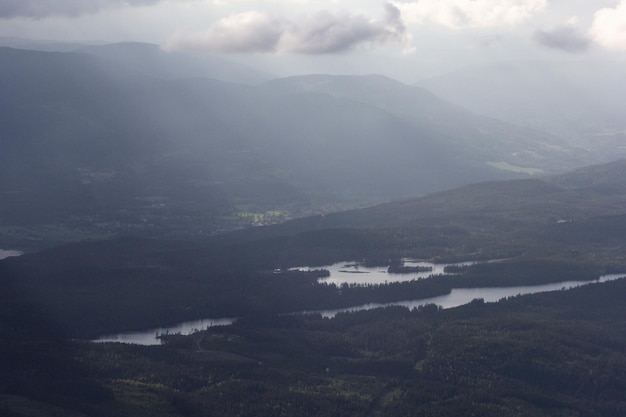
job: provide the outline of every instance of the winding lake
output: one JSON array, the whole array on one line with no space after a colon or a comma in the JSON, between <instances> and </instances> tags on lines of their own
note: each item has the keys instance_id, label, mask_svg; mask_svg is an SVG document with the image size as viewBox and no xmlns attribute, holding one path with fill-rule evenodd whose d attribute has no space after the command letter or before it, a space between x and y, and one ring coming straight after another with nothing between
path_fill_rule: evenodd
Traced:
<instances>
[{"instance_id":1,"label":"winding lake","mask_svg":"<svg viewBox=\"0 0 626 417\"><path fill-rule=\"evenodd\" d=\"M468 303L477 298L481 298L486 302L496 302L505 297L551 291L568 289L594 283L611 281L626 277L626 274L611 274L602 276L598 280L588 281L568 281L549 284L529 286L478 288L463 288L453 289L450 294L418 300L411 300L380 304L369 304L333 310L304 311L300 313L319 313L324 317L333 318L337 313L364 310L389 306L404 306L411 309L425 304L436 304L446 308L457 307ZM156 337L161 334L189 334L199 330L204 330L211 326L229 325L236 321L236 318L214 318L184 322L171 327L150 329L145 331L107 335L98 338L93 342L116 342L145 345L158 345L162 342Z\"/></svg>"},{"instance_id":2,"label":"winding lake","mask_svg":"<svg viewBox=\"0 0 626 417\"><path fill-rule=\"evenodd\" d=\"M8 250L0 249L0 260L10 257L19 256L23 254L22 252L14 250Z\"/></svg>"},{"instance_id":3,"label":"winding lake","mask_svg":"<svg viewBox=\"0 0 626 417\"><path fill-rule=\"evenodd\" d=\"M330 265L317 268L305 267L293 268L294 270L309 271L315 269L324 269L330 271L330 276L319 280L320 282L331 283L335 284L339 286L343 284L358 284L369 285L408 281L427 278L436 275L445 275L445 267L453 265L456 266L463 266L478 263L476 262L467 262L443 264L439 264L410 259L403 259L403 266L408 267L420 267L428 270L419 272L403 273L391 273L387 272L387 267L367 267L357 262L341 262ZM492 260L484 262L496 262L499 260Z\"/></svg>"},{"instance_id":4,"label":"winding lake","mask_svg":"<svg viewBox=\"0 0 626 417\"><path fill-rule=\"evenodd\" d=\"M189 334L215 326L230 325L236 321L236 318L220 318L216 319L210 318L184 322L170 327L155 328L143 331L106 335L102 336L93 342L115 342L145 345L156 345L161 344L160 340L157 336L164 334L175 334L179 333L184 335Z\"/></svg>"},{"instance_id":5,"label":"winding lake","mask_svg":"<svg viewBox=\"0 0 626 417\"><path fill-rule=\"evenodd\" d=\"M403 301L380 304L374 303L340 309L311 311L320 314L324 317L332 318L338 313L372 309L377 308L391 306L404 306L411 309L428 304L436 304L446 309L460 306L471 302L472 300L480 298L487 302L496 302L504 298L521 295L560 290L565 290L593 283L598 283L611 281L625 277L625 274L611 274L602 276L599 279L591 281L568 281L548 284L528 286L504 287L466 288L455 288L448 294L424 299Z\"/></svg>"}]
</instances>

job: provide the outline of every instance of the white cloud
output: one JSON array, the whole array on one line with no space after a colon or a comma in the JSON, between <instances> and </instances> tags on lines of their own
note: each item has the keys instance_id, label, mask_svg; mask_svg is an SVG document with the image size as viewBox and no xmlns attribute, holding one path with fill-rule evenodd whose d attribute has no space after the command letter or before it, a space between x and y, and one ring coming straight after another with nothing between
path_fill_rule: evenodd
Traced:
<instances>
[{"instance_id":1,"label":"white cloud","mask_svg":"<svg viewBox=\"0 0 626 417\"><path fill-rule=\"evenodd\" d=\"M406 23L418 23L431 22L451 28L457 29L466 28L492 28L514 26L519 24L534 14L543 10L547 7L549 0L417 0L396 0L394 3L401 11Z\"/></svg>"},{"instance_id":2,"label":"white cloud","mask_svg":"<svg viewBox=\"0 0 626 417\"><path fill-rule=\"evenodd\" d=\"M259 1L257 0L211 0L214 4L223 5L227 5L241 3L253 3L258 5ZM265 3L290 3L299 4L314 3L318 3L320 0L264 0Z\"/></svg>"},{"instance_id":3,"label":"white cloud","mask_svg":"<svg viewBox=\"0 0 626 417\"><path fill-rule=\"evenodd\" d=\"M622 0L615 8L605 8L597 11L594 15L594 19L591 27L589 31L589 36L598 44L608 49L617 50L626 50L626 0Z\"/></svg>"},{"instance_id":4,"label":"white cloud","mask_svg":"<svg viewBox=\"0 0 626 417\"><path fill-rule=\"evenodd\" d=\"M276 50L281 37L289 25L288 21L272 16L267 13L255 11L249 11L221 19L208 30L201 33L180 31L171 36L162 46L164 50L204 50L222 52L271 52Z\"/></svg>"},{"instance_id":5,"label":"white cloud","mask_svg":"<svg viewBox=\"0 0 626 417\"><path fill-rule=\"evenodd\" d=\"M344 13L335 14L325 11L295 19L288 19L257 11L240 13L220 20L205 32L189 32L181 31L171 36L162 46L167 50L188 49L231 53L248 52L282 52L308 54L323 54L344 52L365 44L379 44L394 43L408 45L410 38L406 32L399 9L388 2L384 7L384 16L380 19L374 19L364 15Z\"/></svg>"}]
</instances>

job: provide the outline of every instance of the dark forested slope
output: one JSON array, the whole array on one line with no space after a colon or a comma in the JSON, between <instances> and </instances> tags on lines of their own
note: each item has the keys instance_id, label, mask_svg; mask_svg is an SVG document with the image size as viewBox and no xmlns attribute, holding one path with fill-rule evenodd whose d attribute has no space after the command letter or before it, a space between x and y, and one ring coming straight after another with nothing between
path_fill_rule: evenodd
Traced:
<instances>
[{"instance_id":1,"label":"dark forested slope","mask_svg":"<svg viewBox=\"0 0 626 417\"><path fill-rule=\"evenodd\" d=\"M542 180L522 180L479 184L421 198L372 208L305 219L281 225L250 229L202 241L172 241L131 238L79 243L0 261L0 275L8 310L15 303L34 301L70 335L84 336L124 329L146 328L201 317L236 316L272 312L284 312L423 298L448 293L453 287L510 286L572 280L592 280L602 274L626 270L622 250L625 244L626 192L621 175L624 161ZM324 265L341 261L364 261L369 264L386 266L403 257L449 261L508 259L504 262L472 267L460 278L448 278L372 288L344 288L317 284L317 274L275 273L276 269L307 265ZM610 183L612 192L604 192Z\"/></svg>"},{"instance_id":2,"label":"dark forested slope","mask_svg":"<svg viewBox=\"0 0 626 417\"><path fill-rule=\"evenodd\" d=\"M492 304L477 299L465 306L443 311L431 304L412 311L397 307L337 315L334 319L283 313L446 294L453 288L526 285L569 280L592 280L601 274L626 271L622 250L625 246L624 161L543 179L479 184L410 201L243 232L208 241L171 241L131 238L78 243L0 260L0 408L8 416L84 415L97 416L148 415L152 416L241 415L439 415L623 416L625 409L625 280L592 284L572 290L516 297ZM338 286L318 284L318 273L275 271L279 267L358 259L378 265L404 256L458 260L508 258L458 269L460 274L378 286ZM91 337L106 332L146 328L204 316L241 316L234 326L212 328L188 336L170 335L165 346L144 347L113 344L99 345L67 340L72 337Z\"/></svg>"},{"instance_id":3,"label":"dark forested slope","mask_svg":"<svg viewBox=\"0 0 626 417\"><path fill-rule=\"evenodd\" d=\"M0 381L0 399L4 416L86 415L99 416L149 415L154 416L263 416L296 414L304 416L404 415L409 416L509 415L610 417L623 415L626 410L623 393L626 388L625 361L625 280L566 291L512 298L496 304L483 304L479 300L458 309L440 311L432 306L414 311L398 308L343 314L329 320L316 316L259 316L241 321L230 327L217 327L185 337L172 335L165 346L145 347L116 344L94 344L18 338L0 338L2 377Z\"/></svg>"}]
</instances>

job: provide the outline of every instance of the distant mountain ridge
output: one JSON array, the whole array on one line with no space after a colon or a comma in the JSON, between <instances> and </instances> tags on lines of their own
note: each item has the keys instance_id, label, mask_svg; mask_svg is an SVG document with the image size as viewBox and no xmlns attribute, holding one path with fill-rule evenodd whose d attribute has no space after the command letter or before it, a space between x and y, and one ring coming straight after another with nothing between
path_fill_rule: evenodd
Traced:
<instances>
[{"instance_id":1,"label":"distant mountain ridge","mask_svg":"<svg viewBox=\"0 0 626 417\"><path fill-rule=\"evenodd\" d=\"M464 151L458 158L475 159L478 164L485 164L485 158L488 154L493 163L504 161L508 164L530 169L534 167L548 172L567 170L566 166L575 166L583 163L586 153L562 144L557 145L558 138L535 130L513 126L498 120L478 115L471 111L471 107L462 107L440 98L428 90L418 87L410 86L380 75L361 76L359 77L345 76L310 75L290 77L271 81L264 85L286 94L290 92L326 94L336 97L346 98L361 103L376 107L404 120L416 127L436 132L443 146L447 146L452 154L457 146Z\"/></svg>"},{"instance_id":2,"label":"distant mountain ridge","mask_svg":"<svg viewBox=\"0 0 626 417\"><path fill-rule=\"evenodd\" d=\"M213 55L207 55L171 51L164 51L157 45L147 43L131 42L86 46L76 49L75 52L93 55L119 67L133 70L145 75L165 79L194 78L209 78L227 82L247 84L258 84L273 78L269 75L241 64L235 63Z\"/></svg>"},{"instance_id":3,"label":"distant mountain ridge","mask_svg":"<svg viewBox=\"0 0 626 417\"><path fill-rule=\"evenodd\" d=\"M131 44L90 47L81 53L42 52L0 48L1 126L0 224L6 227L20 226L13 234L19 238L34 232L26 228L46 224L91 235L123 233L209 234L250 223L261 224L432 192L478 181L529 176L532 172L558 172L581 164L587 152L554 144L552 136L475 115L428 92L379 76L306 76L275 80L257 85L230 83L204 77L174 77L170 75L187 71L153 45Z\"/></svg>"},{"instance_id":4,"label":"distant mountain ridge","mask_svg":"<svg viewBox=\"0 0 626 417\"><path fill-rule=\"evenodd\" d=\"M626 66L623 62L611 61L581 62L574 59L560 62L505 62L483 67L461 70L422 80L417 85L426 88L441 97L482 114L524 126L536 128L560 136L562 141L581 148L588 148L596 158L595 162L608 162L617 156L626 157L626 149L623 145L626 126L626 112L623 105L623 98L626 93L624 78Z\"/></svg>"},{"instance_id":5,"label":"distant mountain ridge","mask_svg":"<svg viewBox=\"0 0 626 417\"><path fill-rule=\"evenodd\" d=\"M5 37L0 37L0 47L7 47L18 49L42 52L78 53L95 56L105 61L112 66L117 66L120 71L135 72L144 76L166 79L193 78L210 78L226 82L249 84L256 84L269 80L272 76L245 65L233 62L214 55L172 51L170 52L162 50L159 45L141 42L98 43L84 44L68 42L44 41Z\"/></svg>"}]
</instances>

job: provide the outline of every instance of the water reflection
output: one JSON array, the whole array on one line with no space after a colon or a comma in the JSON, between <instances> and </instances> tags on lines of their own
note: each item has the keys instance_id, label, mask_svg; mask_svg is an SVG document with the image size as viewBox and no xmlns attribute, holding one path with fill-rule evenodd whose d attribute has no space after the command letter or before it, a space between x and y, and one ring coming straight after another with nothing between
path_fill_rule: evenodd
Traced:
<instances>
[{"instance_id":1,"label":"water reflection","mask_svg":"<svg viewBox=\"0 0 626 417\"><path fill-rule=\"evenodd\" d=\"M469 303L475 299L482 299L486 302L496 302L504 298L520 295L531 294L565 289L569 289L592 283L610 281L622 278L626 276L621 274L602 275L598 280L590 281L569 281L540 285L527 286L507 287L471 288L461 288L453 289L449 294L440 296L417 300L410 300L381 304L373 303L341 309L314 311L325 317L332 318L337 314L343 312L357 311L390 306L404 306L411 309L428 304L435 304L441 306L443 309L457 307Z\"/></svg>"},{"instance_id":2,"label":"water reflection","mask_svg":"<svg viewBox=\"0 0 626 417\"><path fill-rule=\"evenodd\" d=\"M209 318L184 322L170 327L156 328L143 331L122 333L118 334L105 335L93 341L102 343L105 342L117 342L144 345L156 345L161 344L161 339L157 336L165 334L179 334L186 335L215 326L219 326L230 325L237 320L234 318Z\"/></svg>"},{"instance_id":3,"label":"water reflection","mask_svg":"<svg viewBox=\"0 0 626 417\"><path fill-rule=\"evenodd\" d=\"M330 310L304 311L298 313L317 313L330 319L339 313L371 309L390 306L404 306L411 309L428 304L436 304L444 308L453 308L469 303L475 299L482 299L486 302L496 302L507 297L573 288L592 283L611 281L625 277L626 274L612 274L601 276L598 280L588 281L568 281L542 285L507 287L470 288L461 288L453 289L450 294L424 299L402 301L382 304L374 303L340 309ZM163 334L181 334L185 335L214 326L230 325L235 322L237 318L222 318L218 319L210 318L181 323L172 327L152 329L145 331L107 335L98 338L93 342L116 342L145 345L158 345L162 342L157 336Z\"/></svg>"},{"instance_id":4,"label":"water reflection","mask_svg":"<svg viewBox=\"0 0 626 417\"><path fill-rule=\"evenodd\" d=\"M446 275L445 268L452 265L457 266L463 266L475 264L477 262L467 262L443 264L439 264L412 259L403 259L403 266L408 267L418 267L425 270L418 272L404 273L400 274L387 272L387 267L367 267L358 262L341 262L326 266L314 268L312 267L305 267L293 268L297 270L306 271L317 269L329 270L330 276L319 280L322 283L334 284L339 286L343 284L351 284L372 285L389 283L394 282L402 282L427 278L436 275ZM496 260L492 260L487 262L496 262Z\"/></svg>"},{"instance_id":5,"label":"water reflection","mask_svg":"<svg viewBox=\"0 0 626 417\"><path fill-rule=\"evenodd\" d=\"M19 256L23 254L24 253L19 251L13 250L8 250L0 249L0 260L10 257Z\"/></svg>"}]
</instances>

